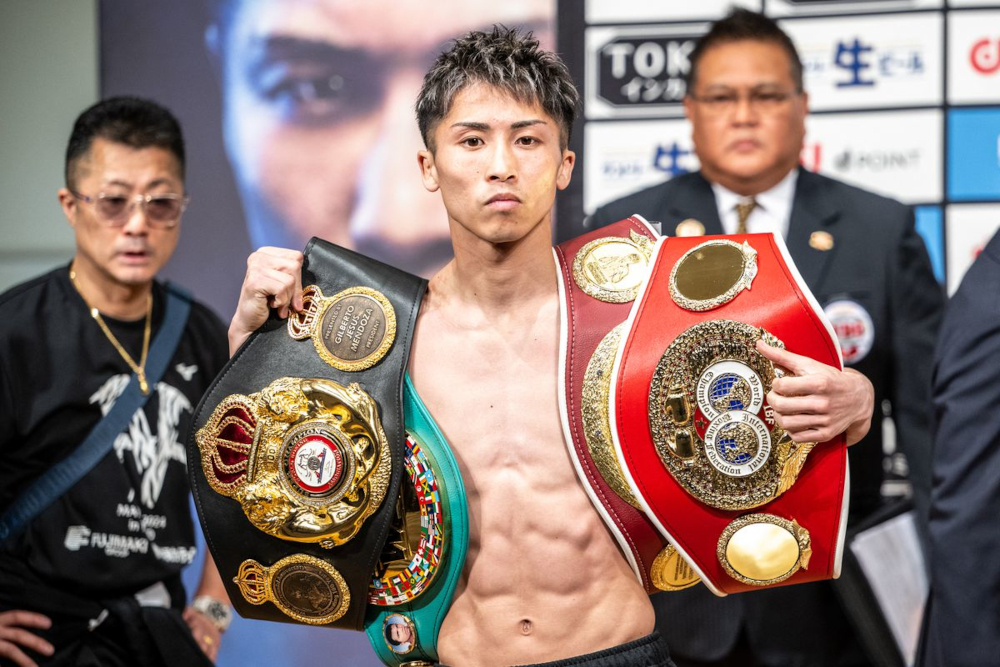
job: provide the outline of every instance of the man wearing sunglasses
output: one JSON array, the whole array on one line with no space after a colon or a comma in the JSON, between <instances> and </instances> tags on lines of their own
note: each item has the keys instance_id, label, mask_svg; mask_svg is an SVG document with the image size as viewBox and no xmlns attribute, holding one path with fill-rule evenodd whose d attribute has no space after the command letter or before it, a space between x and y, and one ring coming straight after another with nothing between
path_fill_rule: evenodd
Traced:
<instances>
[{"instance_id":1,"label":"man wearing sunglasses","mask_svg":"<svg viewBox=\"0 0 1000 667\"><path fill-rule=\"evenodd\" d=\"M65 187L58 191L60 206L75 234L76 250L70 263L0 294L0 663L120 666L199 665L215 657L230 609L218 572L208 558L194 606L188 607L179 572L195 555L183 443L195 404L226 359L225 327L207 308L154 279L177 245L187 197L184 184L184 147L180 127L169 111L147 100L115 97L90 107L76 121L66 153Z\"/></svg>"},{"instance_id":2,"label":"man wearing sunglasses","mask_svg":"<svg viewBox=\"0 0 1000 667\"><path fill-rule=\"evenodd\" d=\"M907 456L915 503L921 512L927 512L930 484L930 380L932 353L944 300L922 241L914 228L914 212L900 203L808 171L799 166L808 108L801 61L790 38L771 18L739 8L713 25L691 54L685 107L701 169L605 205L592 215L591 226L601 226L635 213L663 223L663 233L674 235L775 232L785 238L790 253L804 279L825 310L840 339L845 365L866 375L875 387L876 416L863 445L850 449L850 527L880 509L883 478L882 411L890 404L899 448ZM871 663L830 582L823 582L715 599L703 586L655 597L659 627L663 628L679 666L863 666Z\"/></svg>"}]
</instances>

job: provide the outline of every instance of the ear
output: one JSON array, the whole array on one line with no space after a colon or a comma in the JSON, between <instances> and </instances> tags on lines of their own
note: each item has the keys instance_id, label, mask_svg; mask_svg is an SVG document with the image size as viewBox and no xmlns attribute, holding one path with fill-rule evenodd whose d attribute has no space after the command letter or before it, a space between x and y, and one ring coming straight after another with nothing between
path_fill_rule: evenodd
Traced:
<instances>
[{"instance_id":1,"label":"ear","mask_svg":"<svg viewBox=\"0 0 1000 667\"><path fill-rule=\"evenodd\" d=\"M75 228L76 224L76 213L79 202L77 200L67 188L60 188L57 193L57 197L61 208L70 226Z\"/></svg>"},{"instance_id":2,"label":"ear","mask_svg":"<svg viewBox=\"0 0 1000 667\"><path fill-rule=\"evenodd\" d=\"M683 103L684 111L686 119L690 122L692 117L693 109L693 101L690 95L685 95L683 99Z\"/></svg>"},{"instance_id":3,"label":"ear","mask_svg":"<svg viewBox=\"0 0 1000 667\"><path fill-rule=\"evenodd\" d=\"M562 159L557 174L556 181L556 185L559 190L563 190L569 185L575 163L575 152L565 149L562 153Z\"/></svg>"},{"instance_id":4,"label":"ear","mask_svg":"<svg viewBox=\"0 0 1000 667\"><path fill-rule=\"evenodd\" d=\"M421 173L421 176L425 189L430 192L435 192L440 188L434 160L434 155L432 151L425 149L418 151L417 158Z\"/></svg>"}]
</instances>

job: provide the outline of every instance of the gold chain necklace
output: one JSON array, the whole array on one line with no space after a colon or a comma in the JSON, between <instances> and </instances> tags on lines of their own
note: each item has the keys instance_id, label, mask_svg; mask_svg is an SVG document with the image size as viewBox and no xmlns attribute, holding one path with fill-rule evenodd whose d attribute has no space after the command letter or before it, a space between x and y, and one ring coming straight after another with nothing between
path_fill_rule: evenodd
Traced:
<instances>
[{"instance_id":1,"label":"gold chain necklace","mask_svg":"<svg viewBox=\"0 0 1000 667\"><path fill-rule=\"evenodd\" d=\"M75 288L89 309L92 317L97 323L107 338L138 378L141 391L145 395L149 395L149 388L145 373L145 367L150 340L151 328L152 294L151 290L147 297L147 305L143 338L143 344L140 361L138 365L123 347L105 323L97 308L91 307L81 289L76 277L75 270L71 268L69 274L70 279Z\"/></svg>"}]
</instances>

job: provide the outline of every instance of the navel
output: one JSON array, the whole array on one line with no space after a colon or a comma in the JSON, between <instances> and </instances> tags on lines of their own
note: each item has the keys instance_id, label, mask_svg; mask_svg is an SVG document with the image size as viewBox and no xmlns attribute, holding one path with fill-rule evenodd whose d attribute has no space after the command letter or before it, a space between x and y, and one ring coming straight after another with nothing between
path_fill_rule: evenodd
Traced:
<instances>
[{"instance_id":1,"label":"navel","mask_svg":"<svg viewBox=\"0 0 1000 667\"><path fill-rule=\"evenodd\" d=\"M521 627L521 631L523 635L530 635L533 630L533 625L531 621L527 619L523 619L520 623Z\"/></svg>"}]
</instances>

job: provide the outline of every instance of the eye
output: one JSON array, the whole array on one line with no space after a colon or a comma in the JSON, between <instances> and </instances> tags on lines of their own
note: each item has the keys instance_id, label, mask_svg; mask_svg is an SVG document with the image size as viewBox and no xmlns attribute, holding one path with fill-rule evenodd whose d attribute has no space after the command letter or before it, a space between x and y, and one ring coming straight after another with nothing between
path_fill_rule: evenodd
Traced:
<instances>
[{"instance_id":1,"label":"eye","mask_svg":"<svg viewBox=\"0 0 1000 667\"><path fill-rule=\"evenodd\" d=\"M707 104L715 106L727 106L735 103L737 98L735 95L727 94L715 94L713 95L709 95L704 98L706 103Z\"/></svg>"},{"instance_id":2,"label":"eye","mask_svg":"<svg viewBox=\"0 0 1000 667\"><path fill-rule=\"evenodd\" d=\"M326 59L294 58L269 61L250 72L250 85L260 100L288 122L309 125L343 120L375 110L382 101L385 72L382 64L370 58L356 58L347 52L335 62Z\"/></svg>"},{"instance_id":3,"label":"eye","mask_svg":"<svg viewBox=\"0 0 1000 667\"><path fill-rule=\"evenodd\" d=\"M538 138L531 136L523 136L517 138L516 143L523 146L531 146L539 144L540 142Z\"/></svg>"},{"instance_id":4,"label":"eye","mask_svg":"<svg viewBox=\"0 0 1000 667\"><path fill-rule=\"evenodd\" d=\"M479 137L471 136L473 137L467 137L461 140L461 144L471 148L479 147L484 145L484 141Z\"/></svg>"}]
</instances>

